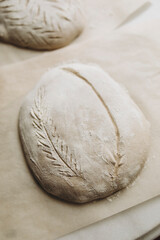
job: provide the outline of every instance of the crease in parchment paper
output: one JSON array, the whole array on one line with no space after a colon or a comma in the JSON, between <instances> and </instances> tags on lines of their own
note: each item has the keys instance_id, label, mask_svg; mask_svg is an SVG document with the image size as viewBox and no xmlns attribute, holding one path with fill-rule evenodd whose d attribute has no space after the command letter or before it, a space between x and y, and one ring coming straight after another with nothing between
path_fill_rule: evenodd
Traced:
<instances>
[{"instance_id":1,"label":"crease in parchment paper","mask_svg":"<svg viewBox=\"0 0 160 240\"><path fill-rule=\"evenodd\" d=\"M143 13L150 8L151 4L150 2L147 2L145 3L137 9L130 14L127 18L118 25L116 26L116 30L117 29L123 26L127 23L128 23L134 19L139 16Z\"/></svg>"}]
</instances>

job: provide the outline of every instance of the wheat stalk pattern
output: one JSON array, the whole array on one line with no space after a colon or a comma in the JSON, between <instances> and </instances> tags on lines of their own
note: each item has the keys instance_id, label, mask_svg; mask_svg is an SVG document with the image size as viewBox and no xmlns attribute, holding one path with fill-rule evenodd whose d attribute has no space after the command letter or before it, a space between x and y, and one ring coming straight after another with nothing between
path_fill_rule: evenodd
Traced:
<instances>
[{"instance_id":1,"label":"wheat stalk pattern","mask_svg":"<svg viewBox=\"0 0 160 240\"><path fill-rule=\"evenodd\" d=\"M68 67L63 67L63 70L75 75L77 77L81 79L88 84L99 99L102 104L105 108L109 116L113 126L115 130L116 140L116 146L115 153L111 153L109 150L108 152L110 156L109 160L112 165L114 166L113 175L111 173L110 175L112 179L116 179L118 174L118 171L119 167L123 165L122 159L123 155L123 154L120 153L120 134L118 126L115 119L110 110L110 109L105 102L103 98L100 94L96 89L92 83L86 78L83 76L77 71L72 68ZM107 161L106 161L107 163L109 162Z\"/></svg>"},{"instance_id":2,"label":"wheat stalk pattern","mask_svg":"<svg viewBox=\"0 0 160 240\"><path fill-rule=\"evenodd\" d=\"M45 155L45 157L49 159L52 163L57 172L61 175L68 177L78 177L83 178L80 164L77 160L74 154L60 137L57 132L57 131L56 127L52 128L55 130L51 131L51 128L53 121L46 117L46 120L45 117L47 114L47 110L44 105L45 89L42 87L40 87L37 92L37 94L34 100L34 104L30 112L32 119L32 124L36 132L37 139L37 143Z\"/></svg>"}]
</instances>

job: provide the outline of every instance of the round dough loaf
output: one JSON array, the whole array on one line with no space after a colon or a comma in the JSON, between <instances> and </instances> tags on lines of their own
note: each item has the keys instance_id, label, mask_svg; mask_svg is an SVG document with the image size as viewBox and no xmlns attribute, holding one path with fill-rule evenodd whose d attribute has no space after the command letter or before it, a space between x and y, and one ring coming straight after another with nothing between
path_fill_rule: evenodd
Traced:
<instances>
[{"instance_id":1,"label":"round dough loaf","mask_svg":"<svg viewBox=\"0 0 160 240\"><path fill-rule=\"evenodd\" d=\"M51 1L45 0L0 0L0 40L6 42L11 43L15 45L28 48L40 50L47 50L56 49L64 46L70 43L73 39L79 35L83 28L83 24L81 11L77 2L73 0L55 0Z\"/></svg>"},{"instance_id":2,"label":"round dough loaf","mask_svg":"<svg viewBox=\"0 0 160 240\"><path fill-rule=\"evenodd\" d=\"M134 180L142 168L147 157L149 138L149 125L141 111L136 105L125 90L98 66L81 64L82 63L73 63L60 66L51 70L44 75L39 83L35 88L26 98L20 110L19 121L19 131L26 159L34 175L42 187L48 192L60 198L73 202L81 203L88 202L92 200L106 197L127 186L130 182Z\"/></svg>"}]
</instances>

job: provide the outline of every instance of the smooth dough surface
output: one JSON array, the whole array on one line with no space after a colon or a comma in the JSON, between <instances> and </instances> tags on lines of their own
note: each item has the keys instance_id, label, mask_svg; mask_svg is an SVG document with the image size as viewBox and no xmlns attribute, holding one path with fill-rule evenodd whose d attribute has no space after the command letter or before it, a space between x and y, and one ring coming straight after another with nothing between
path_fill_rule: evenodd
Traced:
<instances>
[{"instance_id":1,"label":"smooth dough surface","mask_svg":"<svg viewBox=\"0 0 160 240\"><path fill-rule=\"evenodd\" d=\"M70 43L73 39L79 35L83 28L83 19L80 7L77 1L69 0L55 0L51 1L45 0L0 0L0 40L6 42L11 43L18 46L23 47L40 50L47 50L56 49L64 46Z\"/></svg>"},{"instance_id":2,"label":"smooth dough surface","mask_svg":"<svg viewBox=\"0 0 160 240\"><path fill-rule=\"evenodd\" d=\"M60 198L73 202L83 203L97 199L106 197L127 186L139 173L142 168L147 157L149 141L149 125L141 111L133 101L125 90L98 66L78 63L73 63L56 67L46 73L36 87L29 94L26 98L20 110L19 121L19 129L21 141L28 164L34 175L42 187L48 192Z\"/></svg>"}]
</instances>

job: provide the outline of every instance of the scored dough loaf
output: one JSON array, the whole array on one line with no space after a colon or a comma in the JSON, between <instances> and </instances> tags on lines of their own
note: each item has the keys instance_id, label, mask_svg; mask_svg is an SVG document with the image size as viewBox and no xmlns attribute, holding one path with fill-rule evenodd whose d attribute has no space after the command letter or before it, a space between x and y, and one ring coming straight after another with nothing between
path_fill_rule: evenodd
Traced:
<instances>
[{"instance_id":1,"label":"scored dough loaf","mask_svg":"<svg viewBox=\"0 0 160 240\"><path fill-rule=\"evenodd\" d=\"M19 127L20 137L27 162L35 177L43 188L48 192L60 198L73 202L82 203L106 197L127 186L139 173L143 166L148 154L149 138L149 124L141 111L133 101L125 90L98 66L78 63L72 63L56 67L46 73L38 84L29 94L25 99L20 110L19 121Z\"/></svg>"},{"instance_id":2,"label":"scored dough loaf","mask_svg":"<svg viewBox=\"0 0 160 240\"><path fill-rule=\"evenodd\" d=\"M47 50L56 49L64 46L70 43L73 39L79 35L83 28L83 19L79 4L73 0L55 0L51 1L45 0L0 0L0 40L6 42L22 47L40 50Z\"/></svg>"}]
</instances>

